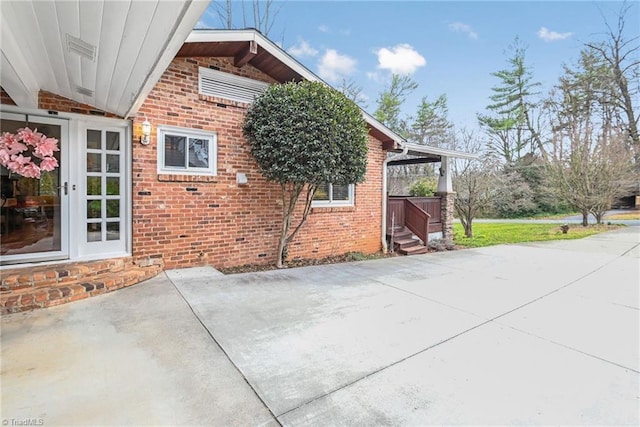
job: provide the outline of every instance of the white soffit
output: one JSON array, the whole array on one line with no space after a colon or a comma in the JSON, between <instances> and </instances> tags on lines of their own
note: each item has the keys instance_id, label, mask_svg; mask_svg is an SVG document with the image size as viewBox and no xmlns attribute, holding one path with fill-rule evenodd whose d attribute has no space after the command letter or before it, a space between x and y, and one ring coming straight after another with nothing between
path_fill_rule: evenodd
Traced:
<instances>
[{"instance_id":1,"label":"white soffit","mask_svg":"<svg viewBox=\"0 0 640 427\"><path fill-rule=\"evenodd\" d=\"M0 84L19 106L31 108L37 106L38 90L44 90L126 118L134 114L175 55L208 5L209 0L1 0L0 5L0 43L1 57Z\"/></svg>"}]
</instances>

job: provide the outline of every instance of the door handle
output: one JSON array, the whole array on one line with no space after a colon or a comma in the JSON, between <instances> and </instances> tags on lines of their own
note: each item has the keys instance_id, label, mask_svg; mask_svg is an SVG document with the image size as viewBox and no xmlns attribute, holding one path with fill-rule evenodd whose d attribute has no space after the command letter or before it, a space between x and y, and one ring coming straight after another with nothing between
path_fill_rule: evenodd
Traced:
<instances>
[{"instance_id":1,"label":"door handle","mask_svg":"<svg viewBox=\"0 0 640 427\"><path fill-rule=\"evenodd\" d=\"M65 183L61 186L57 187L59 189L64 189L64 195L67 195L68 193L68 184L67 182L63 182Z\"/></svg>"}]
</instances>

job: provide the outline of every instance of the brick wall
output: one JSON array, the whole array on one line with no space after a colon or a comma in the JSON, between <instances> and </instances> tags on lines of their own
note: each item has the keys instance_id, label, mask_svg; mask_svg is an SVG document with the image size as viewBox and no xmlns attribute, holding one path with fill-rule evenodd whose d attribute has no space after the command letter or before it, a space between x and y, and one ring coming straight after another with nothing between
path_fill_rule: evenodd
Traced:
<instances>
[{"instance_id":1,"label":"brick wall","mask_svg":"<svg viewBox=\"0 0 640 427\"><path fill-rule=\"evenodd\" d=\"M248 64L239 70L224 58L175 58L140 109L134 123L133 166L133 257L142 262L162 259L168 268L205 264L221 267L275 262L281 218L280 187L265 181L251 155L241 129L247 105L222 99L200 96L197 91L198 66L215 66L221 70L270 83L274 81ZM365 183L357 185L354 208L315 208L289 249L290 258L318 258L354 251L373 253L380 250L381 190L382 163L384 154L379 141L370 138L369 165ZM159 124L217 132L218 147L217 177L207 177L166 175L157 173L157 149L156 132ZM141 124L146 118L152 125L151 143L147 146L139 144ZM236 172L246 173L248 185L237 186Z\"/></svg>"},{"instance_id":2,"label":"brick wall","mask_svg":"<svg viewBox=\"0 0 640 427\"><path fill-rule=\"evenodd\" d=\"M64 97L52 93L44 90L40 90L38 100L38 108L45 110L49 110L62 112L82 114L113 118L122 118L117 115L100 110L88 104L82 104Z\"/></svg>"},{"instance_id":3,"label":"brick wall","mask_svg":"<svg viewBox=\"0 0 640 427\"><path fill-rule=\"evenodd\" d=\"M4 89L0 86L0 104L9 105L16 105L14 101L13 100Z\"/></svg>"},{"instance_id":4,"label":"brick wall","mask_svg":"<svg viewBox=\"0 0 640 427\"><path fill-rule=\"evenodd\" d=\"M228 267L249 264L274 263L282 215L282 205L279 186L266 182L251 155L241 130L247 104L198 95L198 66L212 66L241 76L272 83L272 79L248 64L239 69L223 58L176 58L153 89L133 120L132 174L133 198L133 257L139 264L164 263L166 268L184 267L209 264L215 267ZM320 258L354 251L374 253L380 250L381 195L382 163L386 155L378 140L369 137L369 164L365 182L356 186L354 207L328 208L315 208L289 248L289 258ZM210 177L157 174L157 129L158 125L165 125L216 132L218 146L217 177ZM39 109L112 117L116 116L42 90L39 94ZM146 118L152 125L151 143L146 146L140 145L141 125ZM246 173L248 185L237 186L236 172ZM3 103L10 103L10 97L1 94Z\"/></svg>"}]
</instances>

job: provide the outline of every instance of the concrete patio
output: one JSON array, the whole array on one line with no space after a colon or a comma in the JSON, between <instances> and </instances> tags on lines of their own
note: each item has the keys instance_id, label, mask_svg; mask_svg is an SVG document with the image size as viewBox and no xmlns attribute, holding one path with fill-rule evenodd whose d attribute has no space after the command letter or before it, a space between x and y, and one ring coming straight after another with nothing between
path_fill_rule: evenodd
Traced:
<instances>
[{"instance_id":1,"label":"concrete patio","mask_svg":"<svg viewBox=\"0 0 640 427\"><path fill-rule=\"evenodd\" d=\"M639 425L640 371L640 228L629 227L579 240L515 245L284 270L224 276L209 268L170 271L139 285L87 300L33 312L2 317L2 419L8 423L28 419L42 420L44 425L335 425L526 424Z\"/></svg>"}]
</instances>

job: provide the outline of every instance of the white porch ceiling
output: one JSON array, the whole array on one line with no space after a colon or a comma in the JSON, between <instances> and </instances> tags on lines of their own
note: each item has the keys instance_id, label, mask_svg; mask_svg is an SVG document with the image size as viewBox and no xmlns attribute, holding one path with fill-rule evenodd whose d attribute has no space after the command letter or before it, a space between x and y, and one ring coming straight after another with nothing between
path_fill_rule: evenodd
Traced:
<instances>
[{"instance_id":1,"label":"white porch ceiling","mask_svg":"<svg viewBox=\"0 0 640 427\"><path fill-rule=\"evenodd\" d=\"M36 109L38 101L38 91L42 89L123 117L134 114L175 55L208 5L208 0L0 0L0 84L19 106Z\"/></svg>"}]
</instances>

